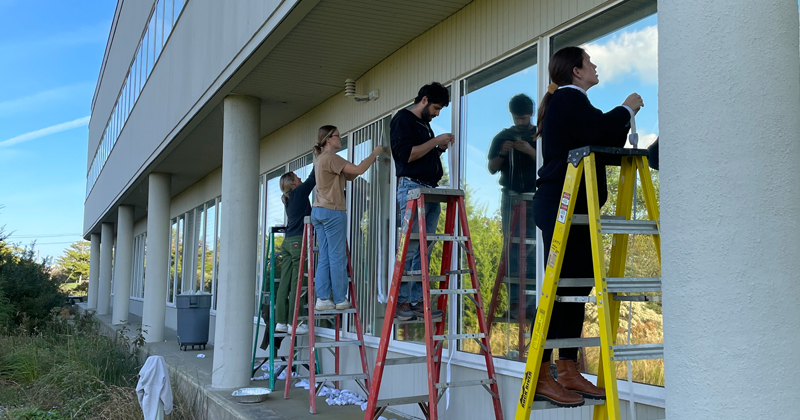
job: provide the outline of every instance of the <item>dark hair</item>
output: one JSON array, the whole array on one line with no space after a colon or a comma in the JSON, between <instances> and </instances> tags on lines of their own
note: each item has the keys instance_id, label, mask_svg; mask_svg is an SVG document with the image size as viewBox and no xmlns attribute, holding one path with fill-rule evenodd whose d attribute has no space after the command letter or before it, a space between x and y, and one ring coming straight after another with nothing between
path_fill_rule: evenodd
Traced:
<instances>
[{"instance_id":1,"label":"dark hair","mask_svg":"<svg viewBox=\"0 0 800 420\"><path fill-rule=\"evenodd\" d=\"M437 104L445 107L449 105L450 99L449 90L437 82L433 82L422 87L418 92L418 94L414 101L414 104L420 103L423 97L427 97L429 104Z\"/></svg>"},{"instance_id":2,"label":"dark hair","mask_svg":"<svg viewBox=\"0 0 800 420\"><path fill-rule=\"evenodd\" d=\"M548 70L551 82L559 86L569 85L573 83L573 68L582 68L585 51L579 47L570 46L561 49L553 55L550 61ZM546 109L552 94L547 91L542 99L538 110L537 121L538 129L536 135L541 136L543 129L543 123Z\"/></svg>"},{"instance_id":3,"label":"dark hair","mask_svg":"<svg viewBox=\"0 0 800 420\"><path fill-rule=\"evenodd\" d=\"M320 127L318 131L318 138L317 142L313 147L313 152L316 157L323 152L323 149L326 144L327 140L337 129L337 127L332 125L325 125Z\"/></svg>"},{"instance_id":4,"label":"dark hair","mask_svg":"<svg viewBox=\"0 0 800 420\"><path fill-rule=\"evenodd\" d=\"M528 96L524 94L518 94L511 98L509 102L509 110L512 115L520 116L523 115L533 115L533 100Z\"/></svg>"}]
</instances>

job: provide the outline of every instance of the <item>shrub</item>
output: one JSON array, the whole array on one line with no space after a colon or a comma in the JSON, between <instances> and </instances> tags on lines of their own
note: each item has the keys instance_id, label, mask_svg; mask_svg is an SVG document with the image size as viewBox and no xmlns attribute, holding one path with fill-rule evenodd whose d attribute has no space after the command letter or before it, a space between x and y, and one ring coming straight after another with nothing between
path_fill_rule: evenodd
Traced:
<instances>
[{"instance_id":1,"label":"shrub","mask_svg":"<svg viewBox=\"0 0 800 420\"><path fill-rule=\"evenodd\" d=\"M0 242L0 288L6 300L0 299L0 322L10 315L12 321L19 326L25 319L34 327L47 318L51 310L64 304L66 297L59 289L59 285L51 279L48 261L36 262L33 248L23 249L12 248L4 242Z\"/></svg>"}]
</instances>

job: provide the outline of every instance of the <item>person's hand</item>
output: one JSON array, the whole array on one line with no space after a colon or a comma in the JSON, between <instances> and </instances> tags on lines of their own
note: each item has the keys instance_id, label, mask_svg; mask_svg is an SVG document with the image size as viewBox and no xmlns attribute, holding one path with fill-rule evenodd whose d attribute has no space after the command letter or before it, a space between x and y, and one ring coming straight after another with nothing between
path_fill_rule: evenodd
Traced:
<instances>
[{"instance_id":1,"label":"person's hand","mask_svg":"<svg viewBox=\"0 0 800 420\"><path fill-rule=\"evenodd\" d=\"M515 148L515 143L511 141L505 141L502 145L500 150L499 155L504 156L506 156L509 152Z\"/></svg>"},{"instance_id":2,"label":"person's hand","mask_svg":"<svg viewBox=\"0 0 800 420\"><path fill-rule=\"evenodd\" d=\"M531 156L535 156L535 150L529 142L522 140L516 140L513 145L514 149L527 154Z\"/></svg>"},{"instance_id":3,"label":"person's hand","mask_svg":"<svg viewBox=\"0 0 800 420\"><path fill-rule=\"evenodd\" d=\"M445 133L437 136L433 139L436 145L441 147L441 148L445 149L456 140L452 133Z\"/></svg>"},{"instance_id":4,"label":"person's hand","mask_svg":"<svg viewBox=\"0 0 800 420\"><path fill-rule=\"evenodd\" d=\"M639 109L644 106L643 101L640 95L636 93L631 93L622 104L629 107L633 110L634 114L638 113Z\"/></svg>"},{"instance_id":5,"label":"person's hand","mask_svg":"<svg viewBox=\"0 0 800 420\"><path fill-rule=\"evenodd\" d=\"M383 151L383 147L379 145L373 150L372 155L377 158Z\"/></svg>"}]
</instances>

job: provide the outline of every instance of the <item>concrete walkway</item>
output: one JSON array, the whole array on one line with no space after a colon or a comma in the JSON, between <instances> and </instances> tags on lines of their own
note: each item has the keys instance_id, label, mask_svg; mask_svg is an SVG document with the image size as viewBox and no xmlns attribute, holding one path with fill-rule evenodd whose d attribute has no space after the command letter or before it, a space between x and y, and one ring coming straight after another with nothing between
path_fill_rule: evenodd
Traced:
<instances>
[{"instance_id":1,"label":"concrete walkway","mask_svg":"<svg viewBox=\"0 0 800 420\"><path fill-rule=\"evenodd\" d=\"M330 406L325 402L325 397L317 397L317 415L309 414L308 390L292 387L289 400L283 398L284 380L275 381L277 390L265 401L257 404L239 404L230 395L232 390L220 391L211 389L211 375L213 363L213 346L209 345L205 350L181 351L178 344L176 331L165 327L164 334L165 342L146 344L143 349L145 356L158 355L164 358L170 369L173 391L195 400L195 410L197 419L220 420L282 420L305 419L326 420L364 420L364 413L358 405ZM94 315L101 322L101 333L114 337L124 327L117 325L111 325L111 315ZM130 314L125 335L132 340L137 336L141 323L141 318ZM269 380L252 381L252 387L269 387ZM385 413L384 416L389 419L405 420L405 418L391 413ZM204 354L206 358L197 358L198 354ZM85 302L79 305L85 308Z\"/></svg>"}]
</instances>

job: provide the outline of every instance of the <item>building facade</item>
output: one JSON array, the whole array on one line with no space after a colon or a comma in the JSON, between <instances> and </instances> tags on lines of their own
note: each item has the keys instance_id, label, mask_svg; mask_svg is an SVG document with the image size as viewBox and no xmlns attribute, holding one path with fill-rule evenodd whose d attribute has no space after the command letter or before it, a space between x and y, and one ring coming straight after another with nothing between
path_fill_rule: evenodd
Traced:
<instances>
[{"instance_id":1,"label":"building facade","mask_svg":"<svg viewBox=\"0 0 800 420\"><path fill-rule=\"evenodd\" d=\"M176 328L176 295L201 291L212 294L210 335L214 348L214 387L231 388L248 385L259 295L264 276L267 230L286 221L278 178L290 170L305 180L311 169L317 128L335 124L344 136L342 155L357 163L377 145L389 147L389 120L394 113L410 105L420 86L435 80L450 88L451 104L431 123L435 133L454 132L457 142L442 157L446 175L439 185L465 189L485 300L489 300L503 251L505 205L497 176L487 169L487 155L495 134L512 125L507 102L520 92L538 102L550 82L546 71L552 53L567 45L583 45L598 67L601 83L588 93L594 104L607 111L637 90L646 102L636 121L644 144L662 136L662 271L647 246L634 247L641 273L665 278L663 318L661 305L631 305L623 336L635 343L665 340L665 362L631 364L631 381L619 381L623 412L640 419L793 418L784 403L799 387L790 376L800 365L792 356L800 344L790 332L800 327L800 312L791 300L800 294L792 275L800 270L800 237L779 234L798 230L800 173L790 165L800 156L800 70L797 1L779 0L764 6L741 0L708 4L683 0L449 0L386 2L370 0L153 0L133 3L119 0L93 101L89 135L84 236L92 242L89 306L123 324L131 313L142 317L148 341L162 341L164 328ZM396 238L395 173L390 157L385 155L367 173L348 184L348 232L364 330L372 361L379 342ZM528 305L513 287L502 285L491 339L505 416L512 419L524 369L525 325L515 308ZM479 378L482 359L477 344L447 343L448 374L454 381ZM451 418L490 418L491 408L482 389L456 388L443 411ZM406 367L401 378L386 377L380 397L411 395L426 379L425 365ZM397 328L389 350L396 355L424 355L420 329ZM468 301L454 301L449 309L449 331L475 332L474 309ZM779 358L788 369L763 380L750 378L756 357ZM544 245L538 235L528 269L531 283L543 277ZM591 418L591 408L535 413L532 418ZM356 79L357 94L374 98L357 102L343 93L345 79ZM399 413L421 417L416 406L399 406ZM332 338L332 330L321 327L317 335ZM356 354L344 364L360 366ZM769 278L767 290L757 279ZM583 366L589 376L597 366Z\"/></svg>"}]
</instances>

